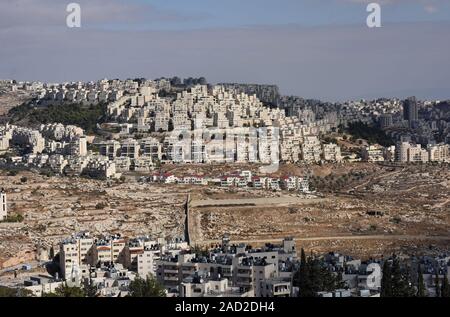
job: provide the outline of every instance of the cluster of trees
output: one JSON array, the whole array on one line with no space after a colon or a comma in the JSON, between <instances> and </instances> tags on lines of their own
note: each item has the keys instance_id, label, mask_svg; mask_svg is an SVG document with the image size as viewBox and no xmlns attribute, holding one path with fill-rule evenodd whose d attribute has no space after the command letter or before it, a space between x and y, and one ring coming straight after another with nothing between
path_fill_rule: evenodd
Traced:
<instances>
[{"instance_id":1,"label":"cluster of trees","mask_svg":"<svg viewBox=\"0 0 450 317\"><path fill-rule=\"evenodd\" d=\"M95 133L97 130L97 123L103 123L106 116L106 104L99 104L87 106L80 104L72 104L50 105L46 107L39 108L35 108L30 105L24 104L12 109L9 114L12 116L12 122L27 120L32 124L61 123L65 125L75 125L80 127L87 131L87 133Z\"/></svg>"},{"instance_id":2,"label":"cluster of trees","mask_svg":"<svg viewBox=\"0 0 450 317\"><path fill-rule=\"evenodd\" d=\"M43 297L87 297L87 295L84 289L79 287L70 287L66 285L57 288L54 293L47 293L43 294ZM96 295L92 296L95 297L95 296Z\"/></svg>"},{"instance_id":3,"label":"cluster of trees","mask_svg":"<svg viewBox=\"0 0 450 317\"><path fill-rule=\"evenodd\" d=\"M347 186L353 182L359 181L365 178L367 175L366 173L358 171L353 171L349 173L342 175L331 174L324 177L315 176L311 177L310 181L310 185L313 190L324 191L336 191L341 189Z\"/></svg>"},{"instance_id":4,"label":"cluster of trees","mask_svg":"<svg viewBox=\"0 0 450 317\"><path fill-rule=\"evenodd\" d=\"M78 287L74 286L72 287L65 284L57 288L54 293L49 293L43 294L43 297L97 297L98 295L98 287L93 285L92 281L88 281L90 282L84 284L82 287Z\"/></svg>"},{"instance_id":5,"label":"cluster of trees","mask_svg":"<svg viewBox=\"0 0 450 317\"><path fill-rule=\"evenodd\" d=\"M129 290L129 297L166 297L165 289L162 285L158 283L154 277L149 275L144 279L140 277L135 278L135 280L130 283Z\"/></svg>"},{"instance_id":6,"label":"cluster of trees","mask_svg":"<svg viewBox=\"0 0 450 317\"><path fill-rule=\"evenodd\" d=\"M436 275L435 283L436 291L436 295L437 297L450 298L450 286L449 282L448 277L447 275L444 275L444 279L440 282L438 277Z\"/></svg>"},{"instance_id":7,"label":"cluster of trees","mask_svg":"<svg viewBox=\"0 0 450 317\"><path fill-rule=\"evenodd\" d=\"M176 86L187 86L202 85L206 85L208 84L207 80L203 77L195 78L190 77L183 80L181 78L177 77L174 77L170 79L170 81L171 85Z\"/></svg>"},{"instance_id":8,"label":"cluster of trees","mask_svg":"<svg viewBox=\"0 0 450 317\"><path fill-rule=\"evenodd\" d=\"M421 266L418 265L416 277L412 276L410 267L406 267L402 269L402 267L398 258L394 257L392 264L389 260L384 262L382 273L381 290L381 297L426 297L428 296L424 280ZM450 286L448 280L447 275L444 275L444 279L441 284L437 276L435 283L437 297L450 297Z\"/></svg>"},{"instance_id":9,"label":"cluster of trees","mask_svg":"<svg viewBox=\"0 0 450 317\"><path fill-rule=\"evenodd\" d=\"M24 289L16 289L3 286L0 286L0 298L9 297L30 297L32 296L32 292Z\"/></svg>"},{"instance_id":10,"label":"cluster of trees","mask_svg":"<svg viewBox=\"0 0 450 317\"><path fill-rule=\"evenodd\" d=\"M370 144L379 144L383 146L390 146L395 144L392 138L387 135L383 130L375 126L370 126L364 123L360 122L356 122L354 123L350 123L346 131L347 133L351 134L353 139L362 139L366 140Z\"/></svg>"},{"instance_id":11,"label":"cluster of trees","mask_svg":"<svg viewBox=\"0 0 450 317\"><path fill-rule=\"evenodd\" d=\"M417 287L413 286L416 284L412 282L411 272L410 272L409 268L402 270L398 258L394 258L393 262L385 261L383 267L382 273L381 288L381 297L410 297L419 296L424 297L425 287L423 282L423 278L422 274L418 274L421 283L417 283Z\"/></svg>"},{"instance_id":12,"label":"cluster of trees","mask_svg":"<svg viewBox=\"0 0 450 317\"><path fill-rule=\"evenodd\" d=\"M304 250L302 248L301 253L300 266L293 281L299 288L299 297L318 297L317 293L324 291L329 292L338 289L346 288L345 282L342 279L342 273L337 274L330 271L325 267L323 266L323 262L314 256L306 257Z\"/></svg>"}]
</instances>

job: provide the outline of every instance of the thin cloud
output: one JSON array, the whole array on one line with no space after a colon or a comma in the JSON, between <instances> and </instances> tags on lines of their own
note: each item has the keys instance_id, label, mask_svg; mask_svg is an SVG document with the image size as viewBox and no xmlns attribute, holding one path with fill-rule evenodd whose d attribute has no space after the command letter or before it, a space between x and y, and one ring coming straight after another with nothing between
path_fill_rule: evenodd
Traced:
<instances>
[{"instance_id":1,"label":"thin cloud","mask_svg":"<svg viewBox=\"0 0 450 317\"><path fill-rule=\"evenodd\" d=\"M407 91L420 96L440 98L449 91L448 75L450 71L450 64L446 52L450 51L450 43L445 40L450 32L450 23L415 23L394 25L378 30L370 30L366 27L275 27L177 31L114 32L97 30L93 31L47 28L45 32L26 29L0 33L0 43L9 43L0 49L0 78L12 78L24 80L62 81L141 77L154 78L162 76L204 76L213 82L234 81L278 84L284 93L333 100L347 99L356 96L381 96L402 94Z\"/></svg>"},{"instance_id":2,"label":"thin cloud","mask_svg":"<svg viewBox=\"0 0 450 317\"><path fill-rule=\"evenodd\" d=\"M442 0L338 0L338 1L350 3L363 4L367 4L375 2L381 5L401 5L399 4L409 5L414 4L422 6L424 11L428 13L435 13L439 11L438 7L438 3L444 1Z\"/></svg>"},{"instance_id":3,"label":"thin cloud","mask_svg":"<svg viewBox=\"0 0 450 317\"><path fill-rule=\"evenodd\" d=\"M112 25L116 26L154 22L180 22L203 18L199 16L185 15L173 10L162 10L150 4L123 0L77 0L73 2L79 3L81 7L82 19L84 26ZM67 15L66 6L70 2L49 0L2 0L0 3L0 29L9 28L38 27L59 26L64 27Z\"/></svg>"}]
</instances>

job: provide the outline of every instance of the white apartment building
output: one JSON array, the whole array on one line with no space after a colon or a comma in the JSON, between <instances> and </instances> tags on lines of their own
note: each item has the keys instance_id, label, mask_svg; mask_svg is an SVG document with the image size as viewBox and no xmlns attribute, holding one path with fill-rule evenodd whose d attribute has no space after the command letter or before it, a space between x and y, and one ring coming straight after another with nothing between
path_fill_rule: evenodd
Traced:
<instances>
[{"instance_id":1,"label":"white apartment building","mask_svg":"<svg viewBox=\"0 0 450 317\"><path fill-rule=\"evenodd\" d=\"M150 275L156 276L157 272L157 266L156 262L160 259L161 252L158 245L153 247L144 247L143 251L138 253L137 258L137 271L138 275L144 278Z\"/></svg>"},{"instance_id":2,"label":"white apartment building","mask_svg":"<svg viewBox=\"0 0 450 317\"><path fill-rule=\"evenodd\" d=\"M309 192L309 182L308 178L304 177L290 176L289 177L285 177L281 178L281 188L286 190L293 191L298 191L306 193Z\"/></svg>"},{"instance_id":3,"label":"white apartment building","mask_svg":"<svg viewBox=\"0 0 450 317\"><path fill-rule=\"evenodd\" d=\"M84 136L73 138L69 145L69 154L73 156L83 156L81 157L87 156L88 153L87 148L87 140L85 136Z\"/></svg>"},{"instance_id":4,"label":"white apartment building","mask_svg":"<svg viewBox=\"0 0 450 317\"><path fill-rule=\"evenodd\" d=\"M124 250L126 246L126 240L119 237L113 236L115 237L109 237L105 239L101 239L96 242L92 249L92 264L95 265L99 263L125 263L125 254Z\"/></svg>"},{"instance_id":5,"label":"white apartment building","mask_svg":"<svg viewBox=\"0 0 450 317\"><path fill-rule=\"evenodd\" d=\"M100 155L108 157L109 160L114 160L118 155L119 157L119 151L121 148L120 142L113 140L109 141L103 142L99 144L99 149Z\"/></svg>"},{"instance_id":6,"label":"white apartment building","mask_svg":"<svg viewBox=\"0 0 450 317\"><path fill-rule=\"evenodd\" d=\"M338 163L342 162L341 150L339 146L337 144L331 143L329 144L323 144L322 148L324 160L328 162L333 162Z\"/></svg>"},{"instance_id":7,"label":"white apartment building","mask_svg":"<svg viewBox=\"0 0 450 317\"><path fill-rule=\"evenodd\" d=\"M134 159L132 165L134 169L134 171L139 172L149 172L152 170L153 164L153 159L150 157L139 157L141 158Z\"/></svg>"},{"instance_id":8,"label":"white apartment building","mask_svg":"<svg viewBox=\"0 0 450 317\"><path fill-rule=\"evenodd\" d=\"M118 157L113 160L113 161L116 167L116 171L119 172L125 172L130 171L130 169L132 162L130 158L128 157Z\"/></svg>"},{"instance_id":9,"label":"white apartment building","mask_svg":"<svg viewBox=\"0 0 450 317\"><path fill-rule=\"evenodd\" d=\"M364 161L371 162L381 162L385 161L384 154L384 148L380 146L375 145L371 145L366 147L362 150L362 158Z\"/></svg>"},{"instance_id":10,"label":"white apartment building","mask_svg":"<svg viewBox=\"0 0 450 317\"><path fill-rule=\"evenodd\" d=\"M438 144L436 145L428 145L427 148L429 155L429 160L432 162L450 162L450 146L447 144Z\"/></svg>"},{"instance_id":11,"label":"white apartment building","mask_svg":"<svg viewBox=\"0 0 450 317\"><path fill-rule=\"evenodd\" d=\"M408 150L408 162L423 162L425 163L429 161L429 155L427 150L422 148L421 145L417 144L415 145L411 145L409 149Z\"/></svg>"},{"instance_id":12,"label":"white apartment building","mask_svg":"<svg viewBox=\"0 0 450 317\"><path fill-rule=\"evenodd\" d=\"M41 125L39 129L43 136L58 141L66 140L70 140L77 137L81 137L84 135L84 131L81 128L71 125L64 126L63 124L55 123L50 123L52 124Z\"/></svg>"},{"instance_id":13,"label":"white apartment building","mask_svg":"<svg viewBox=\"0 0 450 317\"><path fill-rule=\"evenodd\" d=\"M316 163L320 162L322 153L321 144L319 139L318 136L305 136L303 140L302 149L302 156L303 160L307 163Z\"/></svg>"},{"instance_id":14,"label":"white apartment building","mask_svg":"<svg viewBox=\"0 0 450 317\"><path fill-rule=\"evenodd\" d=\"M92 157L88 162L85 168L80 171L84 172L94 177L105 178L105 179L117 177L120 177L120 175L116 173L116 167L115 163L110 161L105 158L99 157Z\"/></svg>"},{"instance_id":15,"label":"white apartment building","mask_svg":"<svg viewBox=\"0 0 450 317\"><path fill-rule=\"evenodd\" d=\"M88 232L85 232L63 241L60 245L60 265L61 273L63 278L71 274L72 271L78 269L81 265L86 264L92 263L92 258L93 252L92 247L94 243L94 239L90 235Z\"/></svg>"},{"instance_id":16,"label":"white apartment building","mask_svg":"<svg viewBox=\"0 0 450 317\"><path fill-rule=\"evenodd\" d=\"M0 132L0 151L7 151L9 148L9 142L11 138L11 137L6 134L1 134L1 130Z\"/></svg>"},{"instance_id":17,"label":"white apartment building","mask_svg":"<svg viewBox=\"0 0 450 317\"><path fill-rule=\"evenodd\" d=\"M249 291L244 291L237 287L233 287L229 286L229 282L227 278L217 279L210 279L207 277L196 276L187 278L181 285L180 290L180 297L194 298L207 297L253 297L254 295L253 290Z\"/></svg>"},{"instance_id":18,"label":"white apartment building","mask_svg":"<svg viewBox=\"0 0 450 317\"><path fill-rule=\"evenodd\" d=\"M12 138L11 142L14 144L17 144L25 148L28 148L30 152L34 154L41 153L45 148L45 140L39 131L34 130L20 127L12 126Z\"/></svg>"},{"instance_id":19,"label":"white apartment building","mask_svg":"<svg viewBox=\"0 0 450 317\"><path fill-rule=\"evenodd\" d=\"M64 157L63 155L59 154L54 154L56 155L51 155L48 160L48 164L52 170L53 171L57 173L63 173L64 169L68 164L68 162Z\"/></svg>"},{"instance_id":20,"label":"white apartment building","mask_svg":"<svg viewBox=\"0 0 450 317\"><path fill-rule=\"evenodd\" d=\"M259 297L290 297L292 293L292 284L291 282L281 278L270 278L272 279L262 280L261 284Z\"/></svg>"},{"instance_id":21,"label":"white apartment building","mask_svg":"<svg viewBox=\"0 0 450 317\"><path fill-rule=\"evenodd\" d=\"M408 162L408 152L410 145L410 143L406 142L402 142L396 145L396 153L395 155L396 161L401 162Z\"/></svg>"},{"instance_id":22,"label":"white apartment building","mask_svg":"<svg viewBox=\"0 0 450 317\"><path fill-rule=\"evenodd\" d=\"M429 162L429 152L425 149L422 148L420 144L413 144L406 142L402 142L396 145L396 160L400 162L407 163L423 162L424 163Z\"/></svg>"},{"instance_id":23,"label":"white apartment building","mask_svg":"<svg viewBox=\"0 0 450 317\"><path fill-rule=\"evenodd\" d=\"M44 294L53 293L60 287L66 283L63 281L59 281L55 280L51 277L43 276L39 276L37 277L31 277L30 280L24 282L25 289L32 292L33 296L38 297L42 297Z\"/></svg>"}]
</instances>

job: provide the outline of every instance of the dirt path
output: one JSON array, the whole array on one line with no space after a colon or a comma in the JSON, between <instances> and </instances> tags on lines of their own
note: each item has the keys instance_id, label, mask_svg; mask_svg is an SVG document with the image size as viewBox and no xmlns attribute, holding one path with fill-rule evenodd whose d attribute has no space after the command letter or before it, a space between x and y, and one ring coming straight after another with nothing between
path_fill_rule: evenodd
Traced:
<instances>
[{"instance_id":1,"label":"dirt path","mask_svg":"<svg viewBox=\"0 0 450 317\"><path fill-rule=\"evenodd\" d=\"M238 199L212 200L201 200L191 202L190 207L201 207L224 206L266 206L279 205L304 204L311 204L323 202L330 200L322 198L307 199L299 197L277 197L275 198L260 198Z\"/></svg>"},{"instance_id":2,"label":"dirt path","mask_svg":"<svg viewBox=\"0 0 450 317\"><path fill-rule=\"evenodd\" d=\"M419 240L442 241L450 241L450 236L438 236L416 235L369 235L365 236L342 236L320 237L309 237L305 238L299 237L295 237L295 240L299 242L316 241L341 240L348 240L352 241L365 240ZM232 240L232 243L238 244L241 243L250 244L254 244L277 243L282 242L283 239L259 239L255 240ZM193 245L207 245L221 243L221 240L205 240L203 241L196 241L191 244Z\"/></svg>"}]
</instances>

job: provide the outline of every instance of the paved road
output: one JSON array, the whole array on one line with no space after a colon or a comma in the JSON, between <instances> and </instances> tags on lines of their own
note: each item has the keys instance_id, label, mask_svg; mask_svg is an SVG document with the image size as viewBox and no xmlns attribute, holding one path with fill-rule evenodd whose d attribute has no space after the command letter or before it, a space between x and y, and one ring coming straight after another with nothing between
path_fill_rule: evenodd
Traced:
<instances>
[{"instance_id":1,"label":"paved road","mask_svg":"<svg viewBox=\"0 0 450 317\"><path fill-rule=\"evenodd\" d=\"M450 236L437 236L415 235L368 235L366 236L341 236L321 237L317 237L295 238L296 241L305 241L303 242L312 241L318 241L341 240L357 241L360 240L418 240L441 241L450 241ZM284 239L257 239L255 240L233 240L232 243L239 244L239 243L254 244L275 243L279 243ZM203 241L197 241L192 245L199 244L205 245L221 243L221 240L205 240Z\"/></svg>"}]
</instances>

